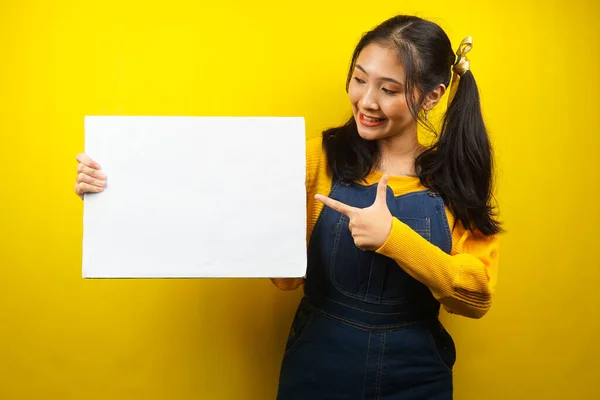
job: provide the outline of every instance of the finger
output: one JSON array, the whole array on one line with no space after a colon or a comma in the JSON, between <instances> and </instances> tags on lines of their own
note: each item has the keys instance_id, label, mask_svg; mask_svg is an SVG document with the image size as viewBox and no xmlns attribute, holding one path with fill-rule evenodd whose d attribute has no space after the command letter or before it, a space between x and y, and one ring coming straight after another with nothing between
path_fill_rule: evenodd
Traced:
<instances>
[{"instance_id":1,"label":"finger","mask_svg":"<svg viewBox=\"0 0 600 400\"><path fill-rule=\"evenodd\" d=\"M106 178L105 174L100 171L101 170L91 168L82 163L79 163L77 169L77 173L82 173L94 178L101 180L106 180Z\"/></svg>"},{"instance_id":2,"label":"finger","mask_svg":"<svg viewBox=\"0 0 600 400\"><path fill-rule=\"evenodd\" d=\"M377 192L375 202L381 205L387 205L387 190L388 176L386 173L381 179L378 184L377 188Z\"/></svg>"},{"instance_id":3,"label":"finger","mask_svg":"<svg viewBox=\"0 0 600 400\"><path fill-rule=\"evenodd\" d=\"M354 222L352 221L354 220L350 220L348 226L349 231L352 236L353 234L353 230L355 226Z\"/></svg>"},{"instance_id":4,"label":"finger","mask_svg":"<svg viewBox=\"0 0 600 400\"><path fill-rule=\"evenodd\" d=\"M80 163L81 163L91 168L99 170L101 169L100 165L86 154L87 153L81 153L76 156L76 160Z\"/></svg>"},{"instance_id":5,"label":"finger","mask_svg":"<svg viewBox=\"0 0 600 400\"><path fill-rule=\"evenodd\" d=\"M89 184L93 186L97 186L103 188L107 185L105 180L96 179L90 176L83 173L79 173L77 177L77 183L85 183Z\"/></svg>"},{"instance_id":6,"label":"finger","mask_svg":"<svg viewBox=\"0 0 600 400\"><path fill-rule=\"evenodd\" d=\"M318 194L315 195L315 199L322 202L325 205L349 217L356 211L356 208L352 207L323 195Z\"/></svg>"},{"instance_id":7,"label":"finger","mask_svg":"<svg viewBox=\"0 0 600 400\"><path fill-rule=\"evenodd\" d=\"M80 196L84 194L85 193L98 193L102 192L104 188L92 185L82 182L83 183L78 183L76 189L76 193Z\"/></svg>"},{"instance_id":8,"label":"finger","mask_svg":"<svg viewBox=\"0 0 600 400\"><path fill-rule=\"evenodd\" d=\"M75 184L75 188L74 190L77 195L82 199L83 199L83 193L81 193L79 186L79 184L77 183Z\"/></svg>"},{"instance_id":9,"label":"finger","mask_svg":"<svg viewBox=\"0 0 600 400\"><path fill-rule=\"evenodd\" d=\"M363 240L360 238L354 238L354 243L357 248L362 251L366 251L364 240Z\"/></svg>"}]
</instances>

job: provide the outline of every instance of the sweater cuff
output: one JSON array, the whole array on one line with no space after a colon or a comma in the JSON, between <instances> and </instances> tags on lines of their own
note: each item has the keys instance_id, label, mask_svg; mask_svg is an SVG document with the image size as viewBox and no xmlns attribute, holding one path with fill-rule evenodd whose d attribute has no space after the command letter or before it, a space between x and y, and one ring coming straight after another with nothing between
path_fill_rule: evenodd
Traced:
<instances>
[{"instance_id":1,"label":"sweater cuff","mask_svg":"<svg viewBox=\"0 0 600 400\"><path fill-rule=\"evenodd\" d=\"M392 219L392 227L387 239L384 243L376 252L390 258L397 258L399 254L403 254L407 251L409 251L410 246L407 245L407 241L401 239L407 235L406 231L413 231L407 224L402 223L398 218L394 217Z\"/></svg>"}]
</instances>

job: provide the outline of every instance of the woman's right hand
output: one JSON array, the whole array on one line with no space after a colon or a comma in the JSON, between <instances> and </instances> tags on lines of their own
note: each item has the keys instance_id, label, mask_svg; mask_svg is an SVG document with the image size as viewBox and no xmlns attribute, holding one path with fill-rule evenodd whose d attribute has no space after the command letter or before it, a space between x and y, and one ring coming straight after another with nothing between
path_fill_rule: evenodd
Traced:
<instances>
[{"instance_id":1,"label":"woman's right hand","mask_svg":"<svg viewBox=\"0 0 600 400\"><path fill-rule=\"evenodd\" d=\"M78 174L77 176L75 188L75 192L83 201L85 193L98 193L103 191L106 186L106 176L101 171L100 165L89 157L86 153L81 153L76 156L76 160L79 162L77 169Z\"/></svg>"}]
</instances>

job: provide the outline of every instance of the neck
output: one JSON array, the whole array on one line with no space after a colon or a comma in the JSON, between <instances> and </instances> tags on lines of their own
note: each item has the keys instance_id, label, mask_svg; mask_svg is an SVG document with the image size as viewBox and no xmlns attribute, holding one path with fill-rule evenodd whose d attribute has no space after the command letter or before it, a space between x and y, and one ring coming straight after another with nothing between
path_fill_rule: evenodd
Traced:
<instances>
[{"instance_id":1,"label":"neck","mask_svg":"<svg viewBox=\"0 0 600 400\"><path fill-rule=\"evenodd\" d=\"M420 153L425 149L419 142L416 130L412 132L378 140L379 152L380 156L377 168L380 172L393 176L412 176L416 175L415 166L415 160Z\"/></svg>"}]
</instances>

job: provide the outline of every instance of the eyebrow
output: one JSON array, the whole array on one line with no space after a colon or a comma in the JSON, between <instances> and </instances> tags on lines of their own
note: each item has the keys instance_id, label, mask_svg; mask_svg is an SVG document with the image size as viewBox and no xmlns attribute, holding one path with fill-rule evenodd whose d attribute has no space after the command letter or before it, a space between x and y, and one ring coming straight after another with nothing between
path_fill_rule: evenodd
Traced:
<instances>
[{"instance_id":1,"label":"eyebrow","mask_svg":"<svg viewBox=\"0 0 600 400\"><path fill-rule=\"evenodd\" d=\"M404 86L404 84L394 79L386 77L382 77L381 80L389 82L402 86ZM364 74L369 75L366 70L362 67L359 65L357 63L355 67L363 72Z\"/></svg>"}]
</instances>

